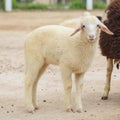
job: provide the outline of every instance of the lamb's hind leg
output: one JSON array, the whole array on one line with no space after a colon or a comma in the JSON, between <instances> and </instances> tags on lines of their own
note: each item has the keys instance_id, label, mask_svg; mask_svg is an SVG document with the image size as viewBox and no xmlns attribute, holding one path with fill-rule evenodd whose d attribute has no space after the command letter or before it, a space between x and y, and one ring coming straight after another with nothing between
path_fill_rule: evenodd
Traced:
<instances>
[{"instance_id":1,"label":"lamb's hind leg","mask_svg":"<svg viewBox=\"0 0 120 120\"><path fill-rule=\"evenodd\" d=\"M108 99L109 92L110 90L111 76L113 68L113 59L108 58L107 61L107 67L106 80L104 91L104 93L102 97L102 100L104 100Z\"/></svg>"},{"instance_id":2,"label":"lamb's hind leg","mask_svg":"<svg viewBox=\"0 0 120 120\"><path fill-rule=\"evenodd\" d=\"M38 78L39 72L42 68L44 64L44 60L42 59L38 61L39 60L35 59L31 54L28 59L27 57L26 65L26 69L25 84L25 102L26 108L28 111L29 112L33 112L35 109L34 102L33 104L34 98L33 99L34 95L33 97L33 91L35 88L34 89L35 82L37 85ZM36 90L35 91L36 93Z\"/></svg>"},{"instance_id":3,"label":"lamb's hind leg","mask_svg":"<svg viewBox=\"0 0 120 120\"><path fill-rule=\"evenodd\" d=\"M72 78L71 74L72 76L72 71L68 68L63 65L59 66L61 67L61 72L63 80L65 93L65 99L64 97L65 101L66 111L69 112L71 111L71 96L72 84L72 80L71 76Z\"/></svg>"},{"instance_id":4,"label":"lamb's hind leg","mask_svg":"<svg viewBox=\"0 0 120 120\"><path fill-rule=\"evenodd\" d=\"M44 72L46 69L47 65L43 65L42 69L40 69L39 74L37 77L37 78L33 84L32 97L33 95L32 99L34 108L37 109L38 109L37 100L37 88L38 80L39 80L41 76Z\"/></svg>"}]
</instances>

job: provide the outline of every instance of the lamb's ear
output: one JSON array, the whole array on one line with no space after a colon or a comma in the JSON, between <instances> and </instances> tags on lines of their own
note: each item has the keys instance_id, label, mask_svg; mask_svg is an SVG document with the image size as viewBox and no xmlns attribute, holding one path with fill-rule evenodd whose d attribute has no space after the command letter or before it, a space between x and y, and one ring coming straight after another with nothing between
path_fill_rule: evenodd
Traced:
<instances>
[{"instance_id":1,"label":"lamb's ear","mask_svg":"<svg viewBox=\"0 0 120 120\"><path fill-rule=\"evenodd\" d=\"M75 31L69 36L73 36L74 35L81 30L81 24L79 27L75 29Z\"/></svg>"},{"instance_id":2,"label":"lamb's ear","mask_svg":"<svg viewBox=\"0 0 120 120\"><path fill-rule=\"evenodd\" d=\"M108 26L106 26L102 23L101 23L98 25L101 30L110 35L114 35L115 34L106 27Z\"/></svg>"},{"instance_id":3,"label":"lamb's ear","mask_svg":"<svg viewBox=\"0 0 120 120\"><path fill-rule=\"evenodd\" d=\"M95 16L101 21L102 21L102 17L100 16Z\"/></svg>"}]
</instances>

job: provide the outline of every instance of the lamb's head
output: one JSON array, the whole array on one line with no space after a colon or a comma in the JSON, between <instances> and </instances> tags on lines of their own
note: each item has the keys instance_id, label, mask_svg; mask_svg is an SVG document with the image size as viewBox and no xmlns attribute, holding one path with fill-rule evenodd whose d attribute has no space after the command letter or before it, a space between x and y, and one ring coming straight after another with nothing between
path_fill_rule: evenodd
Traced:
<instances>
[{"instance_id":1,"label":"lamb's head","mask_svg":"<svg viewBox=\"0 0 120 120\"><path fill-rule=\"evenodd\" d=\"M95 42L97 39L99 35L99 31L100 29L106 33L110 35L113 35L113 33L99 20L96 16L91 15L83 17L80 24L76 30L75 28L75 31L70 35L72 36L78 32L80 31L83 38L84 37L87 39L84 39L90 42Z\"/></svg>"}]
</instances>

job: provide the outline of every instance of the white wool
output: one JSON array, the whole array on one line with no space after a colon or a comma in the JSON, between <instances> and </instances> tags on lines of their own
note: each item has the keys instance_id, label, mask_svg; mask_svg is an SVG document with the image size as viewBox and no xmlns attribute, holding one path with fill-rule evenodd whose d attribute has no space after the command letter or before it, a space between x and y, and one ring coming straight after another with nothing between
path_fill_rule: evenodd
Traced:
<instances>
[{"instance_id":1,"label":"white wool","mask_svg":"<svg viewBox=\"0 0 120 120\"><path fill-rule=\"evenodd\" d=\"M80 24L81 17L77 18L75 18L68 20L65 21L60 24L60 25L68 27L75 28Z\"/></svg>"},{"instance_id":2,"label":"white wool","mask_svg":"<svg viewBox=\"0 0 120 120\"><path fill-rule=\"evenodd\" d=\"M82 40L79 33L76 35L72 37L70 36L74 29L56 25L50 25L48 26L42 27L36 30L32 33L31 33L26 42L26 43L28 46L28 51L26 52L29 52L40 61L42 56L46 61L44 61L48 64L53 64L58 65L62 62L61 61L68 65L73 71L84 72L88 69L88 66L90 66L93 56L96 50L95 51L96 41L95 43L91 43ZM82 38L85 38L83 35Z\"/></svg>"}]
</instances>

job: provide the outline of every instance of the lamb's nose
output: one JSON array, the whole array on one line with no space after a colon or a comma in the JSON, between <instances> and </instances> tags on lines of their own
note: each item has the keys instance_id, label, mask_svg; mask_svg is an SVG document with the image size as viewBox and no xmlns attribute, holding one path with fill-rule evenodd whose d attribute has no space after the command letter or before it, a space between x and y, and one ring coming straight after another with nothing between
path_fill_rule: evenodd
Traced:
<instances>
[{"instance_id":1,"label":"lamb's nose","mask_svg":"<svg viewBox=\"0 0 120 120\"><path fill-rule=\"evenodd\" d=\"M92 33L90 36L89 34L89 39L95 39L95 37Z\"/></svg>"}]
</instances>

